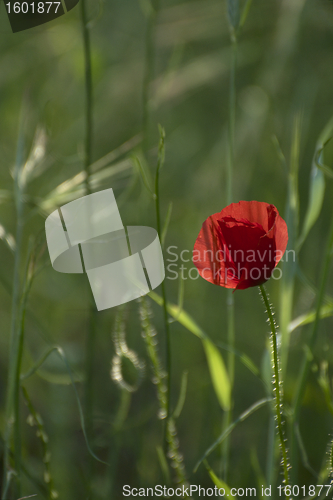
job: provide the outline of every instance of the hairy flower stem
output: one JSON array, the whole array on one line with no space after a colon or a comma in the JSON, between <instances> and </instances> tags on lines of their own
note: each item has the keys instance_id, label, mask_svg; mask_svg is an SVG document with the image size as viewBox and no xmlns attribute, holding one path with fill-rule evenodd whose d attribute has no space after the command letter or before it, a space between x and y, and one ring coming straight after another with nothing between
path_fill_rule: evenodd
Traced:
<instances>
[{"instance_id":1,"label":"hairy flower stem","mask_svg":"<svg viewBox=\"0 0 333 500\"><path fill-rule=\"evenodd\" d=\"M235 85L237 58L237 40L236 35L234 32L231 37L232 49L231 66L229 96L229 119L228 142L227 180L227 204L232 204L233 193L234 147L235 125L236 91ZM228 344L230 348L228 355L227 367L231 390L232 395L234 381L234 375L235 357L234 353L235 347L235 317L234 298L232 290L227 290L227 330ZM221 472L224 471L224 480L228 481L228 467L229 459L230 439L228 436L222 445L222 451ZM223 429L227 429L230 425L232 421L232 405L231 408L225 412L223 420Z\"/></svg>"},{"instance_id":2,"label":"hairy flower stem","mask_svg":"<svg viewBox=\"0 0 333 500\"><path fill-rule=\"evenodd\" d=\"M150 117L149 94L149 88L154 75L154 35L157 17L159 9L159 0L152 0L150 7L150 12L148 13L146 37L146 60L143 87L143 151L147 158L149 142L149 129ZM168 429L170 413L171 377L171 354L170 331L167 309L167 298L164 280L161 285L163 304L163 311L166 339L166 358L167 380L167 388L166 417L164 433L164 448L167 449L168 445ZM155 187L154 194L157 231L161 242L162 230L160 212L159 183L159 178L160 170L164 162L164 132L161 128L160 133L160 140L157 166L155 176Z\"/></svg>"},{"instance_id":3,"label":"hairy flower stem","mask_svg":"<svg viewBox=\"0 0 333 500\"><path fill-rule=\"evenodd\" d=\"M289 469L287 456L286 441L284 434L282 417L283 403L282 381L280 381L279 366L277 343L276 325L266 291L263 285L260 285L259 287L266 309L271 329L272 362L273 374L273 382L274 390L275 408L278 436L280 444L282 460L281 460L283 469L284 479L284 487L290 486L289 475ZM286 494L286 498L289 500L290 496Z\"/></svg>"}]
</instances>

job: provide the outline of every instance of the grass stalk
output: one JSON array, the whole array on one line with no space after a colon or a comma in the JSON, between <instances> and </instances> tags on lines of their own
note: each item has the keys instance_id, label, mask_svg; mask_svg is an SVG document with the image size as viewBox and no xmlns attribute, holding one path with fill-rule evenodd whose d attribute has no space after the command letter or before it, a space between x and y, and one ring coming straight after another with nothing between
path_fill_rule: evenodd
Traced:
<instances>
[{"instance_id":1,"label":"grass stalk","mask_svg":"<svg viewBox=\"0 0 333 500\"><path fill-rule=\"evenodd\" d=\"M153 374L153 380L156 385L159 405L159 418L164 419L167 414L168 395L166 389L164 381L166 375L163 369L158 353L158 347L156 339L155 341L156 332L150 320L151 312L146 298L142 297L140 301L140 315L142 331L142 335L146 344L147 352L151 362L151 366ZM170 463L175 475L174 479L177 485L187 485L186 474L183 457L179 449L179 441L177 436L176 419L176 411L166 419L165 434L165 444L164 457L168 457ZM170 476L167 469L164 473L166 477Z\"/></svg>"},{"instance_id":2,"label":"grass stalk","mask_svg":"<svg viewBox=\"0 0 333 500\"><path fill-rule=\"evenodd\" d=\"M154 76L154 57L155 53L154 44L154 35L156 23L156 19L159 7L159 0L152 0L152 2L146 5L150 5L146 14L147 20L145 50L145 66L143 83L142 94L142 100L143 120L142 124L143 128L143 150L146 155L149 147L150 114L150 86Z\"/></svg>"},{"instance_id":3,"label":"grass stalk","mask_svg":"<svg viewBox=\"0 0 333 500\"><path fill-rule=\"evenodd\" d=\"M145 71L143 85L143 150L145 155L147 155L149 144L149 138L150 110L149 97L150 85L154 75L154 33L156 24L156 20L159 8L159 0L153 0L149 5L149 10L147 14L146 45L146 58ZM167 444L167 433L168 421L170 414L171 373L170 334L170 330L167 309L167 300L164 280L161 285L163 302L163 311L166 339L166 358L167 380L166 413L166 421L164 435L165 435L164 444L166 450ZM162 241L162 229L160 213L159 180L160 170L164 162L164 131L160 128L160 139L157 166L155 176L155 184L154 191L155 207L157 230L160 241Z\"/></svg>"},{"instance_id":4,"label":"grass stalk","mask_svg":"<svg viewBox=\"0 0 333 500\"><path fill-rule=\"evenodd\" d=\"M2 500L6 500L9 492L9 483L14 473L17 485L17 493L20 497L21 449L21 442L19 420L19 393L20 389L19 378L22 354L23 332L19 320L21 287L20 278L20 270L22 258L22 246L24 222L23 186L20 177L21 170L24 163L24 143L23 120L23 111L22 113L18 141L16 159L14 173L14 190L16 213L16 244L15 249L12 294L12 303L8 374L6 404L5 414L6 424L4 439L4 470L3 491ZM14 430L14 444L13 463L14 471L10 469L10 455L13 432Z\"/></svg>"},{"instance_id":5,"label":"grass stalk","mask_svg":"<svg viewBox=\"0 0 333 500\"><path fill-rule=\"evenodd\" d=\"M86 174L85 179L85 186L86 194L91 194L90 184L89 182L91 173L90 169L92 154L93 126L93 90L92 75L91 52L90 33L88 25L86 4L86 0L81 0L80 4L81 6L81 19L83 43L84 64L85 72L85 129L84 152L84 169Z\"/></svg>"},{"instance_id":6,"label":"grass stalk","mask_svg":"<svg viewBox=\"0 0 333 500\"><path fill-rule=\"evenodd\" d=\"M283 409L283 397L282 380L280 380L280 372L278 352L276 325L270 303L264 286L260 285L259 287L266 309L271 330L272 363L273 373L273 386L275 405L276 422L281 453L282 460L281 461L283 469L284 481L284 487L290 486L289 473L289 468L286 445L286 441L284 433L282 417ZM289 500L290 496L285 492L285 497Z\"/></svg>"},{"instance_id":7,"label":"grass stalk","mask_svg":"<svg viewBox=\"0 0 333 500\"><path fill-rule=\"evenodd\" d=\"M146 62L143 86L143 135L144 133L143 148L144 154L147 155L148 148L150 115L149 96L149 88L154 75L154 34L157 16L159 8L159 0L153 0L149 8L146 35ZM164 280L161 285L163 304L163 312L165 328L166 342L166 359L167 381L166 410L165 439L164 438L165 447L167 447L168 420L170 416L171 373L171 353L170 330L167 309L167 298ZM162 243L162 228L160 212L159 182L160 170L164 163L164 141L165 135L164 130L160 127L160 137L157 166L155 176L155 187L154 192L157 232Z\"/></svg>"},{"instance_id":8,"label":"grass stalk","mask_svg":"<svg viewBox=\"0 0 333 500\"><path fill-rule=\"evenodd\" d=\"M85 120L84 143L84 160L85 182L85 196L91 194L90 179L91 173L93 134L93 87L92 74L91 51L90 30L88 25L87 8L87 0L81 0L81 19L83 46L85 85L85 99L84 112ZM96 322L96 313L91 295L89 293L88 329L86 341L85 366L85 407L86 425L88 440L92 432L92 422L94 391L93 384L95 344ZM89 475L91 478L93 463L90 457L89 468Z\"/></svg>"},{"instance_id":9,"label":"grass stalk","mask_svg":"<svg viewBox=\"0 0 333 500\"><path fill-rule=\"evenodd\" d=\"M163 304L163 310L166 339L166 362L167 376L166 415L165 438L167 438L167 432L168 422L170 415L170 406L171 384L171 352L170 329L167 308L167 298L164 280L161 285ZM164 141L165 135L163 129L160 129L160 137L158 159L155 178L155 204L157 231L161 242L162 240L162 232L160 212L159 182L160 170L164 162Z\"/></svg>"},{"instance_id":10,"label":"grass stalk","mask_svg":"<svg viewBox=\"0 0 333 500\"><path fill-rule=\"evenodd\" d=\"M131 401L131 393L125 389L121 389L120 403L115 419L111 434L112 444L109 449L109 457L108 462L110 465L110 471L108 479L108 494L107 498L112 498L114 493L114 489L119 455L123 433L123 426L126 419L128 415L129 410Z\"/></svg>"}]
</instances>

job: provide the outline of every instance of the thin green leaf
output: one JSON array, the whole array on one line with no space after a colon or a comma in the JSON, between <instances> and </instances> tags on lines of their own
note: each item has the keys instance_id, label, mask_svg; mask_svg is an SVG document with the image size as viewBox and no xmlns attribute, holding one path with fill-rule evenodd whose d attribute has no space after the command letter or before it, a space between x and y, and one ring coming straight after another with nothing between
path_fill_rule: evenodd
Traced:
<instances>
[{"instance_id":1,"label":"thin green leaf","mask_svg":"<svg viewBox=\"0 0 333 500\"><path fill-rule=\"evenodd\" d=\"M207 335L197 324L190 315L183 310L177 305L172 304L168 302L166 303L168 313L187 329L189 331L201 339L208 339ZM155 292L152 291L148 294L158 305L163 306L163 299Z\"/></svg>"},{"instance_id":2,"label":"thin green leaf","mask_svg":"<svg viewBox=\"0 0 333 500\"><path fill-rule=\"evenodd\" d=\"M173 416L175 419L179 418L185 402L187 388L188 372L184 371L182 376L180 393L178 401L176 407L174 411Z\"/></svg>"},{"instance_id":3,"label":"thin green leaf","mask_svg":"<svg viewBox=\"0 0 333 500\"><path fill-rule=\"evenodd\" d=\"M294 331L297 328L314 322L316 315L316 311L314 310L309 311L309 312L299 316L289 323L289 325L288 329L290 333ZM320 317L321 319L329 317L333 315L333 305L331 304L326 304L320 308Z\"/></svg>"},{"instance_id":4,"label":"thin green leaf","mask_svg":"<svg viewBox=\"0 0 333 500\"><path fill-rule=\"evenodd\" d=\"M315 156L315 165L316 165L318 169L322 170L329 178L333 178L333 172L330 167L329 167L323 163L322 158L323 160L323 153L325 148L327 144L331 141L332 137L329 137L325 142L319 149L317 149Z\"/></svg>"},{"instance_id":5,"label":"thin green leaf","mask_svg":"<svg viewBox=\"0 0 333 500\"><path fill-rule=\"evenodd\" d=\"M311 467L303 441L300 431L298 421L295 425L295 433L297 438L299 450L300 450L301 458L304 467L317 479L318 475L316 471Z\"/></svg>"},{"instance_id":6,"label":"thin green leaf","mask_svg":"<svg viewBox=\"0 0 333 500\"><path fill-rule=\"evenodd\" d=\"M208 336L195 321L187 312L183 310L183 306L182 301L179 305L175 305L168 302L167 305L167 311L174 319L176 321L183 325L186 329L195 335L203 341L204 339L210 340ZM240 360L255 376L260 377L260 372L259 370L252 361L247 355L236 350L232 350L227 344L217 343L216 345L226 350L234 352L234 353ZM163 306L163 299L159 295L152 291L149 295L158 305Z\"/></svg>"},{"instance_id":7,"label":"thin green leaf","mask_svg":"<svg viewBox=\"0 0 333 500\"><path fill-rule=\"evenodd\" d=\"M133 156L132 159L134 165L137 169L140 175L144 185L149 193L153 196L154 196L154 192L151 186L152 186L152 181L149 174L149 170L144 167L142 162L138 156Z\"/></svg>"},{"instance_id":8,"label":"thin green leaf","mask_svg":"<svg viewBox=\"0 0 333 500\"><path fill-rule=\"evenodd\" d=\"M260 491L263 486L265 489L267 484L265 476L261 468L256 449L253 447L251 450L251 456L250 454L251 464L255 473L259 491L260 498L264 499L263 498L263 496Z\"/></svg>"},{"instance_id":9,"label":"thin green leaf","mask_svg":"<svg viewBox=\"0 0 333 500\"><path fill-rule=\"evenodd\" d=\"M81 171L73 177L60 184L46 196L42 199L36 202L40 209L46 213L50 212L56 208L77 198L85 195L85 185L86 173L85 171ZM129 159L126 159L91 175L89 181L91 188L96 189L105 184L105 181L122 174L132 171L133 165Z\"/></svg>"},{"instance_id":10,"label":"thin green leaf","mask_svg":"<svg viewBox=\"0 0 333 500\"><path fill-rule=\"evenodd\" d=\"M311 171L309 201L303 225L302 231L297 243L297 250L299 251L310 231L313 226L318 218L322 207L324 197L325 189L325 180L323 172L319 168L314 161Z\"/></svg>"},{"instance_id":11,"label":"thin green leaf","mask_svg":"<svg viewBox=\"0 0 333 500\"><path fill-rule=\"evenodd\" d=\"M111 165L122 156L128 153L140 143L142 139L142 135L140 134L133 137L118 147L96 161L89 166L91 173L95 173Z\"/></svg>"},{"instance_id":12,"label":"thin green leaf","mask_svg":"<svg viewBox=\"0 0 333 500\"><path fill-rule=\"evenodd\" d=\"M278 139L276 135L274 135L272 136L272 140L274 147L275 147L277 156L280 162L283 167L286 174L288 174L288 168L286 159L284 155Z\"/></svg>"},{"instance_id":13,"label":"thin green leaf","mask_svg":"<svg viewBox=\"0 0 333 500\"><path fill-rule=\"evenodd\" d=\"M54 351L58 353L58 347L52 347L46 351L40 358L31 368L29 371L24 374L21 374L21 381L25 380L30 377L36 373L41 378L51 383L61 385L71 385L71 378L68 372L58 372L40 368L44 363ZM73 373L73 379L77 382L83 382L83 374Z\"/></svg>"},{"instance_id":14,"label":"thin green leaf","mask_svg":"<svg viewBox=\"0 0 333 500\"><path fill-rule=\"evenodd\" d=\"M225 493L225 496L232 496L231 493L230 487L221 479L216 475L210 466L207 460L204 460L204 464L213 482L219 490L223 489ZM237 498L237 496L233 496L233 498Z\"/></svg>"},{"instance_id":15,"label":"thin green leaf","mask_svg":"<svg viewBox=\"0 0 333 500\"><path fill-rule=\"evenodd\" d=\"M330 177L333 177L333 173L331 169L322 163L321 160L325 146L330 140L333 134L333 118L331 118L324 128L319 137L317 143L312 164L310 183L309 202L301 234L297 244L298 251L300 249L319 215L322 207L325 189L325 182L324 173Z\"/></svg>"},{"instance_id":16,"label":"thin green leaf","mask_svg":"<svg viewBox=\"0 0 333 500\"><path fill-rule=\"evenodd\" d=\"M158 459L160 464L163 475L165 482L165 484L170 484L170 474L168 465L166 457L162 447L160 445L156 447Z\"/></svg>"},{"instance_id":17,"label":"thin green leaf","mask_svg":"<svg viewBox=\"0 0 333 500\"><path fill-rule=\"evenodd\" d=\"M202 340L211 376L212 381L219 403L223 409L228 409L230 406L230 383L223 359L219 351L204 332L186 312L175 305L168 303L166 305L168 313L172 316L187 329ZM154 292L150 292L149 296L162 307L163 303L163 299Z\"/></svg>"},{"instance_id":18,"label":"thin green leaf","mask_svg":"<svg viewBox=\"0 0 333 500\"><path fill-rule=\"evenodd\" d=\"M253 0L247 0L241 14L240 23L239 21L239 26L241 29L244 25L248 16Z\"/></svg>"},{"instance_id":19,"label":"thin green leaf","mask_svg":"<svg viewBox=\"0 0 333 500\"><path fill-rule=\"evenodd\" d=\"M287 250L295 251L298 231L299 213L299 203L298 180L301 134L301 115L297 114L294 121L288 182L288 194L286 210L286 221L288 229L288 243ZM290 336L288 326L292 318L296 269L296 258L286 258L282 264L282 275L280 287L280 320L281 342L281 366L282 376L285 371L287 366Z\"/></svg>"},{"instance_id":20,"label":"thin green leaf","mask_svg":"<svg viewBox=\"0 0 333 500\"><path fill-rule=\"evenodd\" d=\"M230 382L227 370L224 362L219 350L216 347L210 340L206 339L203 342L210 373L213 385L217 398L222 409L226 411L226 410L230 409L231 400L231 389Z\"/></svg>"},{"instance_id":21,"label":"thin green leaf","mask_svg":"<svg viewBox=\"0 0 333 500\"><path fill-rule=\"evenodd\" d=\"M332 180L333 176L333 171L327 166L323 164L318 162L317 164L318 170L322 171L323 173L327 175L327 177L331 178Z\"/></svg>"},{"instance_id":22,"label":"thin green leaf","mask_svg":"<svg viewBox=\"0 0 333 500\"><path fill-rule=\"evenodd\" d=\"M184 296L184 281L180 275L179 279L178 294L178 306L181 312L183 310Z\"/></svg>"},{"instance_id":23,"label":"thin green leaf","mask_svg":"<svg viewBox=\"0 0 333 500\"><path fill-rule=\"evenodd\" d=\"M157 170L159 170L164 165L165 157L165 138L166 134L165 133L165 129L159 124L158 123L159 134L160 136L158 150L158 161Z\"/></svg>"},{"instance_id":24,"label":"thin green leaf","mask_svg":"<svg viewBox=\"0 0 333 500\"><path fill-rule=\"evenodd\" d=\"M16 244L13 235L12 235L6 231L4 227L0 224L0 240L4 241L4 242L11 252L14 252Z\"/></svg>"},{"instance_id":25,"label":"thin green leaf","mask_svg":"<svg viewBox=\"0 0 333 500\"><path fill-rule=\"evenodd\" d=\"M110 465L108 463L98 458L96 454L91 449L86 431L85 421L82 407L75 383L74 377L71 369L68 362L65 354L62 348L58 346L54 346L47 351L26 374L21 377L21 380L25 380L39 369L42 364L48 357L51 353L55 351L59 356L65 365L69 376L70 382L73 388L75 397L77 403L79 414L80 419L81 427L84 437L88 451L93 458L97 460L97 461L106 465Z\"/></svg>"},{"instance_id":26,"label":"thin green leaf","mask_svg":"<svg viewBox=\"0 0 333 500\"><path fill-rule=\"evenodd\" d=\"M20 174L20 181L24 187L34 178L40 174L40 166L45 157L46 151L46 142L47 138L46 133L44 128L38 127L36 131L32 146L27 160L24 165Z\"/></svg>"},{"instance_id":27,"label":"thin green leaf","mask_svg":"<svg viewBox=\"0 0 333 500\"><path fill-rule=\"evenodd\" d=\"M240 20L240 15L239 0L227 0L228 14L228 19L231 27L235 30L238 28Z\"/></svg>"},{"instance_id":28,"label":"thin green leaf","mask_svg":"<svg viewBox=\"0 0 333 500\"><path fill-rule=\"evenodd\" d=\"M323 391L328 410L329 410L332 415L333 415L333 407L332 396L329 378L328 375L328 364L325 360L321 364L320 374L318 378L318 383L322 390Z\"/></svg>"},{"instance_id":29,"label":"thin green leaf","mask_svg":"<svg viewBox=\"0 0 333 500\"><path fill-rule=\"evenodd\" d=\"M162 248L164 245L166 236L171 218L173 204L170 201L168 208L164 224L162 230L161 236L161 240Z\"/></svg>"},{"instance_id":30,"label":"thin green leaf","mask_svg":"<svg viewBox=\"0 0 333 500\"><path fill-rule=\"evenodd\" d=\"M233 353L238 357L245 367L247 367L255 376L260 377L260 371L259 369L254 363L249 356L235 349L233 349L228 345L217 341L216 345L221 348Z\"/></svg>"},{"instance_id":31,"label":"thin green leaf","mask_svg":"<svg viewBox=\"0 0 333 500\"><path fill-rule=\"evenodd\" d=\"M222 433L212 445L208 448L204 454L197 463L194 469L195 473L199 467L204 460L216 449L233 430L237 425L237 424L242 422L248 417L263 406L269 402L275 401L273 398L265 398L258 401L252 405L246 410L231 424Z\"/></svg>"}]
</instances>

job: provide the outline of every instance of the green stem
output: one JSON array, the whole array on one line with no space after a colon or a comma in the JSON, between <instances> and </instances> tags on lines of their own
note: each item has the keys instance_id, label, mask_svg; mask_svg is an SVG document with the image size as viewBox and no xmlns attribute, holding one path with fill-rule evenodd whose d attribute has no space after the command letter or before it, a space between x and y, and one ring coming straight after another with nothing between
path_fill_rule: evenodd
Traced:
<instances>
[{"instance_id":1,"label":"green stem","mask_svg":"<svg viewBox=\"0 0 333 500\"><path fill-rule=\"evenodd\" d=\"M150 85L154 76L154 34L158 9L159 5L157 0L155 0L150 6L150 11L147 18L146 39L146 57L144 77L142 93L143 119L143 150L146 155L147 153L149 145L150 106L149 101Z\"/></svg>"},{"instance_id":2,"label":"green stem","mask_svg":"<svg viewBox=\"0 0 333 500\"><path fill-rule=\"evenodd\" d=\"M305 391L307 379L312 361L312 353L316 342L320 317L320 311L324 296L332 257L333 241L333 217L332 219L326 248L324 264L321 273L319 290L316 303L316 313L309 339L305 353L302 366L300 373L299 380L294 400L293 409L291 420L292 424L291 429L291 455L293 458L296 448L296 438L295 427L297 424L299 418L301 405Z\"/></svg>"},{"instance_id":3,"label":"green stem","mask_svg":"<svg viewBox=\"0 0 333 500\"><path fill-rule=\"evenodd\" d=\"M131 393L125 389L121 389L121 395L120 404L116 415L112 432L111 436L112 440L112 444L109 449L109 458L108 462L110 465L110 471L108 489L108 499L113 497L116 473L119 454L122 439L123 431L123 426L126 419L128 415L129 410L131 401Z\"/></svg>"},{"instance_id":4,"label":"green stem","mask_svg":"<svg viewBox=\"0 0 333 500\"><path fill-rule=\"evenodd\" d=\"M84 55L85 77L85 130L84 153L84 167L86 174L85 182L86 194L90 194L91 192L89 180L91 174L90 170L92 151L93 121L93 94L92 73L90 39L90 34L87 20L86 5L86 0L81 0L81 18Z\"/></svg>"},{"instance_id":5,"label":"green stem","mask_svg":"<svg viewBox=\"0 0 333 500\"><path fill-rule=\"evenodd\" d=\"M227 331L228 345L230 348L227 359L227 367L229 380L232 394L234 383L235 361L235 315L234 298L231 290L227 290ZM222 452L221 473L223 469L224 480L228 482L230 442L230 437L228 436L222 444ZM225 411L224 415L222 428L225 430L231 425L233 416L232 409L232 404L229 409Z\"/></svg>"},{"instance_id":6,"label":"green stem","mask_svg":"<svg viewBox=\"0 0 333 500\"><path fill-rule=\"evenodd\" d=\"M171 352L170 331L168 315L167 308L167 299L165 285L164 280L161 285L162 291L164 320L166 337L166 357L167 379L167 412L165 430L165 437L167 437L167 430L168 420L170 416L170 405L171 383ZM159 174L163 161L162 157L159 156L155 179L155 205L157 225L157 231L161 242L161 223L160 214L159 181ZM164 142L162 146L164 149Z\"/></svg>"},{"instance_id":7,"label":"green stem","mask_svg":"<svg viewBox=\"0 0 333 500\"><path fill-rule=\"evenodd\" d=\"M273 380L276 420L282 458L282 462L284 478L284 487L290 486L289 475L289 468L287 456L286 441L284 435L282 416L283 409L282 384L282 380L280 380L279 367L276 326L271 308L266 291L263 285L260 285L259 287L266 309L271 329L272 362L274 375L273 376ZM286 498L290 498L290 496L286 494Z\"/></svg>"},{"instance_id":8,"label":"green stem","mask_svg":"<svg viewBox=\"0 0 333 500\"><path fill-rule=\"evenodd\" d=\"M227 173L227 204L232 203L233 195L233 181L234 159L234 148L235 126L236 102L236 90L235 81L236 77L237 55L237 39L235 33L231 38L232 47L231 68L229 90L229 118L228 141L228 150Z\"/></svg>"},{"instance_id":9,"label":"green stem","mask_svg":"<svg viewBox=\"0 0 333 500\"><path fill-rule=\"evenodd\" d=\"M92 75L91 52L90 33L88 23L86 5L86 0L81 0L81 17L83 44L85 75L85 120L84 159L85 181L85 195L91 195L91 190L90 183L92 156L93 130L93 88ZM87 436L90 437L92 428L92 418L93 398L94 394L93 385L94 360L95 348L96 318L96 311L90 295L88 330L86 344L86 365L85 404L85 411L87 426ZM89 468L89 476L91 476L93 464L90 459Z\"/></svg>"},{"instance_id":10,"label":"green stem","mask_svg":"<svg viewBox=\"0 0 333 500\"><path fill-rule=\"evenodd\" d=\"M156 23L156 19L159 9L159 0L152 0L148 17L146 36L146 63L143 87L143 132L144 136L143 147L144 154L147 155L149 138L149 119L150 115L149 100L149 87L154 76L154 32ZM171 350L169 322L167 310L167 298L164 280L161 285L163 304L163 311L166 339L166 369L167 371L166 420L164 431L164 441L165 451L167 448L168 422L170 415L171 374ZM155 190L154 192L157 229L160 241L162 241L162 233L160 213L159 182L159 174L164 161L164 139L162 131L161 136L159 150L159 155L155 178Z\"/></svg>"},{"instance_id":11,"label":"green stem","mask_svg":"<svg viewBox=\"0 0 333 500\"><path fill-rule=\"evenodd\" d=\"M234 147L235 125L236 91L235 84L236 77L237 55L237 39L234 32L231 37L232 49L229 96L229 119L228 142L227 180L227 204L232 204L233 194ZM231 392L233 392L235 364L235 357L234 353L235 347L235 316L234 299L232 290L227 290L227 330L228 344L231 349L228 354L227 368L230 382ZM222 455L221 468L224 472L224 479L228 482L228 470L230 443L230 439L228 436L222 445ZM228 428L232 421L232 406L225 412L223 420L223 429Z\"/></svg>"},{"instance_id":12,"label":"green stem","mask_svg":"<svg viewBox=\"0 0 333 500\"><path fill-rule=\"evenodd\" d=\"M19 324L20 298L20 272L22 253L22 246L24 218L23 190L20 177L21 168L24 162L24 152L23 111L22 111L17 149L16 161L14 175L14 188L17 220L16 225L16 240L13 285L10 340L8 377L5 416L6 414L6 421L4 455L4 484L2 500L6 500L13 471L10 470L10 452L13 427L14 427L14 448L13 461L15 474L17 485L17 495L20 496L21 448L21 442L19 420L19 377L18 373L21 365L23 334L21 336L22 330Z\"/></svg>"}]
</instances>

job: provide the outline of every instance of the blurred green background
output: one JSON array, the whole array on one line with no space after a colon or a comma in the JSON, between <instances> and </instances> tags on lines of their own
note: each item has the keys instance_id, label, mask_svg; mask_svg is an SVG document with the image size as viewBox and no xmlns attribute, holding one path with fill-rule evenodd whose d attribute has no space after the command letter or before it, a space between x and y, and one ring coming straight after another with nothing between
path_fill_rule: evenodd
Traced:
<instances>
[{"instance_id":1,"label":"blurred green background","mask_svg":"<svg viewBox=\"0 0 333 500\"><path fill-rule=\"evenodd\" d=\"M275 204L283 218L286 214L289 162L295 116L300 117L299 228L308 204L311 166L319 134L333 114L333 2L326 0L254 0L239 38L236 83L237 97L235 139L234 201L252 199ZM174 205L165 244L166 267L171 262L167 247L175 246L174 252L191 251L204 219L226 206L227 139L231 51L226 2L222 0L161 0L152 35L154 67L149 90L149 130L146 167L153 177L157 162L158 122L166 129L166 160L160 176L161 213L164 220L170 201ZM45 130L46 154L25 195L25 218L20 275L22 282L30 236L43 235L45 216L64 200L51 201L50 192L83 170L84 116L85 93L83 47L79 6L54 22L12 35L3 3L0 7L0 223L9 234L15 234L16 224L12 174L15 161L21 115L28 155L37 128ZM65 365L53 354L38 372L24 383L36 411L41 415L48 440L52 481L60 499L108 498L110 476L115 473L111 498L120 498L123 484L146 487L164 483L155 447L163 445L163 422L157 418L158 401L138 318L138 304L134 300L125 308L126 342L146 365L144 377L137 391L133 393L123 432L116 436L115 425L122 390L109 376L115 350L112 338L117 310L106 310L95 315L95 347L92 358L92 405L86 415L91 447L104 461L112 457L114 471L90 457L84 440L77 404ZM90 0L87 4L91 38L94 106L93 162L131 141L108 165L114 169L94 186L95 190L113 187L124 225L156 226L154 204L139 175L131 157L141 154L142 134L148 0L112 0L98 2ZM79 396L85 409L86 341L90 318L90 295L86 276L55 273L45 252L40 259L47 264L35 278L28 300L22 373L27 371L50 345L61 345L75 374ZM222 431L222 413L213 388L202 343L176 321L170 325L172 353L172 409L177 405L183 371L189 372L185 405L177 422L178 438L189 482L208 487L213 485L203 465L195 475L192 470L203 453ZM332 364L332 319L321 321L316 350L300 420L300 429L311 466L318 473L326 462L333 421L317 378L323 359ZM229 485L236 487L257 486L266 473L270 412L267 405L235 428L230 441ZM194 264L177 260L177 267L184 264L184 308L215 342L226 343L226 290L188 276ZM236 349L246 353L261 370L269 331L257 288L234 293L236 313ZM6 427L4 413L8 365L14 256L4 242L0 242L0 359L1 435ZM299 264L307 278L317 286L323 258L324 247L332 213L332 185L328 178L322 212L300 251ZM23 462L32 479L23 474L23 493L44 495L37 482L45 483L42 445L35 428L26 423L29 412L22 399ZM264 386L236 357L236 369L233 413L235 417L266 394ZM291 402L309 326L292 332L285 388L286 409ZM292 318L307 312L314 304L315 294L296 279ZM150 300L160 353L163 364L165 339L162 309ZM168 300L177 303L179 283L168 269L165 282ZM280 281L270 281L267 286L279 320ZM299 459L297 484L314 484L315 479ZM210 465L219 473L220 454L217 450L210 458ZM332 166L333 150L330 143L325 150L325 163ZM282 482L277 458L274 481ZM326 293L333 293L331 278ZM73 198L84 194L74 190Z\"/></svg>"}]
</instances>

